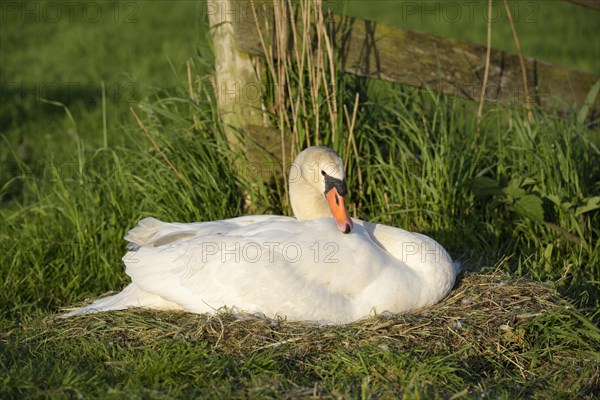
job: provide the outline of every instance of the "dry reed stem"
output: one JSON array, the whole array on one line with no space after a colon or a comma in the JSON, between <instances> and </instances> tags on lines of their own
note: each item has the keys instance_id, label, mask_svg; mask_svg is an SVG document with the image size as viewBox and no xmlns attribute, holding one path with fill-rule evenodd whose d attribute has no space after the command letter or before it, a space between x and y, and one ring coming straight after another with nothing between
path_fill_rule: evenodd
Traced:
<instances>
[{"instance_id":1,"label":"dry reed stem","mask_svg":"<svg viewBox=\"0 0 600 400\"><path fill-rule=\"evenodd\" d=\"M329 66L329 83L328 81L327 70L325 67L325 63L322 59L321 69L322 73L321 78L323 81L323 87L325 91L325 99L329 111L330 117L332 136L332 143L335 143L335 140L337 128L337 110L336 81L333 50L325 27L324 18L320 1L316 0L314 3L317 14L317 34L324 39L324 47L327 53L327 59ZM329 90L329 84L331 84L331 94Z\"/></svg>"},{"instance_id":2,"label":"dry reed stem","mask_svg":"<svg viewBox=\"0 0 600 400\"><path fill-rule=\"evenodd\" d=\"M129 111L132 113L138 124L142 129L147 137L150 141L155 149L159 152L165 161L174 172L179 179L184 183L188 183L179 172L171 162L166 155L160 148L152 136L142 122L131 106Z\"/></svg>"},{"instance_id":3,"label":"dry reed stem","mask_svg":"<svg viewBox=\"0 0 600 400\"><path fill-rule=\"evenodd\" d=\"M194 91L193 92L192 81L190 64L189 59L186 63L187 73L188 87L190 99L191 99L194 101L196 101L196 97Z\"/></svg>"},{"instance_id":4,"label":"dry reed stem","mask_svg":"<svg viewBox=\"0 0 600 400\"><path fill-rule=\"evenodd\" d=\"M193 89L191 69L190 64L190 60L186 61L187 72L188 86L189 94L191 101L195 104L193 105L197 105L197 95L194 91ZM193 112L192 117L194 124L195 129L200 129L200 121L199 121L197 113Z\"/></svg>"},{"instance_id":5,"label":"dry reed stem","mask_svg":"<svg viewBox=\"0 0 600 400\"><path fill-rule=\"evenodd\" d=\"M276 12L274 13L276 37L276 54L280 55L285 54L287 59L287 10L286 3L282 2L282 7L277 9L284 11L282 13ZM286 164L285 143L285 137L286 121L282 112L278 111L279 119L282 165L284 169ZM277 66L277 83L280 85L287 80L287 70L285 60L282 64L281 59ZM279 110L282 110L286 102L286 93L282 86L278 86L278 98ZM285 197L287 199L289 198L288 185L284 185Z\"/></svg>"},{"instance_id":6,"label":"dry reed stem","mask_svg":"<svg viewBox=\"0 0 600 400\"><path fill-rule=\"evenodd\" d=\"M258 22L257 13L253 2L252 12L255 17L259 40L266 58L267 70L276 90L271 109L275 115L274 122L279 130L282 147L282 157L285 166L286 160L292 160L304 146L320 145L326 137L333 147L342 151L347 147L346 168L351 145L358 161L357 143L353 133L357 112L357 101L350 119L348 110L344 119L343 106L338 103L336 62L334 48L328 33L321 0L303 0L294 5L291 0L281 2L274 3L272 24L267 27L267 34L263 25ZM285 151L284 140L287 134L291 135L291 146L289 156ZM349 135L339 135L344 122L350 130ZM322 114L326 110L329 117L324 122ZM265 40L268 34L274 38L272 43ZM347 138L348 144L339 143L343 138ZM362 176L358 178L362 187ZM328 131L323 133L325 125Z\"/></svg>"},{"instance_id":7,"label":"dry reed stem","mask_svg":"<svg viewBox=\"0 0 600 400\"><path fill-rule=\"evenodd\" d=\"M520 41L518 37L510 8L508 4L507 0L504 0L504 4L507 15L511 28L517 52L519 58L522 75L525 97L525 101L526 107L528 111L528 119L529 123L533 123L533 118L534 118L531 105L531 99L529 95L528 86L528 82L526 66L520 44Z\"/></svg>"},{"instance_id":8,"label":"dry reed stem","mask_svg":"<svg viewBox=\"0 0 600 400\"><path fill-rule=\"evenodd\" d=\"M487 81L488 83L491 55L492 28L493 1L494 0L488 0L488 14L487 37L487 47L485 67L484 76L480 98L478 113L478 133L480 128L479 126L483 112L483 109L487 86Z\"/></svg>"},{"instance_id":9,"label":"dry reed stem","mask_svg":"<svg viewBox=\"0 0 600 400\"><path fill-rule=\"evenodd\" d=\"M349 138L353 135L355 120L358 107L359 93L356 93L354 105L352 118L350 120L347 109L344 105L344 111L349 128ZM349 139L345 151L344 164L344 170L347 170L348 166L350 150L351 143Z\"/></svg>"},{"instance_id":10,"label":"dry reed stem","mask_svg":"<svg viewBox=\"0 0 600 400\"><path fill-rule=\"evenodd\" d=\"M274 4L274 51L267 47L265 36L258 23L259 39L267 59L269 73L277 89L277 93L273 107L283 143L286 129L292 136L291 159L303 145L320 145L322 141L322 125L320 107L325 105L329 114L328 125L334 147L338 138L338 113L335 60L334 49L328 36L320 0L303 0L295 7L291 0ZM303 85L308 81L308 91ZM311 122L310 130L307 120ZM253 7L253 12L256 17L256 12ZM304 135L301 141L302 130ZM290 43L292 48L288 48Z\"/></svg>"},{"instance_id":11,"label":"dry reed stem","mask_svg":"<svg viewBox=\"0 0 600 400\"><path fill-rule=\"evenodd\" d=\"M270 71L272 76L274 77L276 76L272 57L272 49L269 47L267 47L263 36L258 17L256 11L254 0L250 0L251 4L251 7L256 25L257 30L260 42L264 52L268 67Z\"/></svg>"},{"instance_id":12,"label":"dry reed stem","mask_svg":"<svg viewBox=\"0 0 600 400\"><path fill-rule=\"evenodd\" d=\"M344 105L344 111L349 129L348 142L346 150L346 158L344 164L344 170L347 170L348 157L349 153L349 146L352 145L356 163L357 165L358 191L362 193L363 187L362 171L361 167L359 154L354 134L353 135L357 113L359 101L359 93L356 93L355 98L353 111L352 118L349 117L348 112L346 107ZM362 197L359 197L359 201L357 206L354 211L354 215L356 218L357 210L361 210L362 202Z\"/></svg>"},{"instance_id":13,"label":"dry reed stem","mask_svg":"<svg viewBox=\"0 0 600 400\"><path fill-rule=\"evenodd\" d=\"M304 66L306 54L306 47L308 30L303 29L302 45L300 46L294 13L291 13L291 22L293 43L294 43L293 49L296 65L298 65L298 80L302 83L304 76ZM294 132L299 132L299 129L297 125L300 107L303 115L306 115L306 105L304 89L304 85L300 83L297 87L299 94L296 100L296 103L293 109L294 113ZM294 133L293 138L293 142L295 139L296 147L296 151L300 152L300 147L298 135ZM310 146L310 136L306 125L305 129L307 144L307 146ZM288 57L288 67L290 71L293 67L292 60ZM291 10L292 8L291 0L288 0L288 6ZM304 12L302 16L304 24L305 19ZM301 55L298 51L299 46L302 51Z\"/></svg>"}]
</instances>

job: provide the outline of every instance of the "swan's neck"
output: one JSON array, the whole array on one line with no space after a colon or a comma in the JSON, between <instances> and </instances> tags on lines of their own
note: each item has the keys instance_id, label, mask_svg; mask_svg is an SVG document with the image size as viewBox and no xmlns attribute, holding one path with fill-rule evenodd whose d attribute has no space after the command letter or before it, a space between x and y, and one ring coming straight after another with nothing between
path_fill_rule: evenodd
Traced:
<instances>
[{"instance_id":1,"label":"swan's neck","mask_svg":"<svg viewBox=\"0 0 600 400\"><path fill-rule=\"evenodd\" d=\"M323 194L313 186L308 184L304 179L300 178L301 179L290 179L289 186L291 206L295 217L300 220L311 220L331 216L331 212L327 202Z\"/></svg>"}]
</instances>

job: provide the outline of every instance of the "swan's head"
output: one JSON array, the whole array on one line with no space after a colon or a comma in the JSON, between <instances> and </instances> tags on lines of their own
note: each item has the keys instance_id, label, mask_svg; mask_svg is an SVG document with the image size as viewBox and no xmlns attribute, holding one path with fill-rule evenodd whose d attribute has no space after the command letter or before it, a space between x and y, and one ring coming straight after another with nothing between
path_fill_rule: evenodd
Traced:
<instances>
[{"instance_id":1,"label":"swan's head","mask_svg":"<svg viewBox=\"0 0 600 400\"><path fill-rule=\"evenodd\" d=\"M341 232L348 233L353 229L352 221L348 214L343 197L347 194L342 158L331 148L315 146L306 149L298 154L290 169L289 183L292 207L297 219L313 219L328 215L333 216Z\"/></svg>"}]
</instances>

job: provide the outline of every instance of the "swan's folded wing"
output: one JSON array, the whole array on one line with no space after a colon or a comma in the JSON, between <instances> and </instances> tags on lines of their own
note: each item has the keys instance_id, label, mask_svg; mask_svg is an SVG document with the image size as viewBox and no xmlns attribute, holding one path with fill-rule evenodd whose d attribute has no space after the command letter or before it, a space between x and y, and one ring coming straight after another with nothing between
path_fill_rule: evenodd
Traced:
<instances>
[{"instance_id":1,"label":"swan's folded wing","mask_svg":"<svg viewBox=\"0 0 600 400\"><path fill-rule=\"evenodd\" d=\"M357 247L364 246L366 234L341 235L333 220L321 221L297 221L288 219L278 220L269 219L249 224L244 220L226 232L195 237L156 247L144 247L129 253L124 259L133 282L144 290L181 305L185 310L196 312L210 312L225 305L251 312L262 312L268 315L286 315L292 319L325 320L323 316L340 315L340 322L349 320L354 316L351 308L352 298L369 280L371 266L378 268L382 265L374 255ZM358 249L354 253L348 249Z\"/></svg>"}]
</instances>

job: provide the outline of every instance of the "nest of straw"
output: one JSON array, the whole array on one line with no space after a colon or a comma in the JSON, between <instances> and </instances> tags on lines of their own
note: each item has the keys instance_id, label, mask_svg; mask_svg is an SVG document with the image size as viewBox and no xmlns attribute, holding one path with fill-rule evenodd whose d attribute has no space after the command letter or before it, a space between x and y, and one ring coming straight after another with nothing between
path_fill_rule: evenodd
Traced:
<instances>
[{"instance_id":1,"label":"nest of straw","mask_svg":"<svg viewBox=\"0 0 600 400\"><path fill-rule=\"evenodd\" d=\"M294 345L296 351L309 352L316 350L326 351L343 346L348 348L372 345L387 349L392 346L396 349L426 348L434 352L443 352L462 347L467 343L481 351L488 347L494 352L514 351L514 347L523 345L523 333L520 328L534 318L561 306L561 301L556 291L552 287L522 279L511 279L504 272L497 271L492 273L466 273L457 283L453 291L441 302L433 306L402 315L380 315L345 325L322 326L306 323L262 318L250 315L243 315L221 312L214 315L199 315L180 312L160 312L144 310L96 314L78 318L84 330L89 333L94 330L96 334L115 334L122 340L139 340L140 329L144 330L144 340L154 337L171 337L185 340L206 342L215 348L221 348L233 353L247 353L271 347Z\"/></svg>"}]
</instances>

